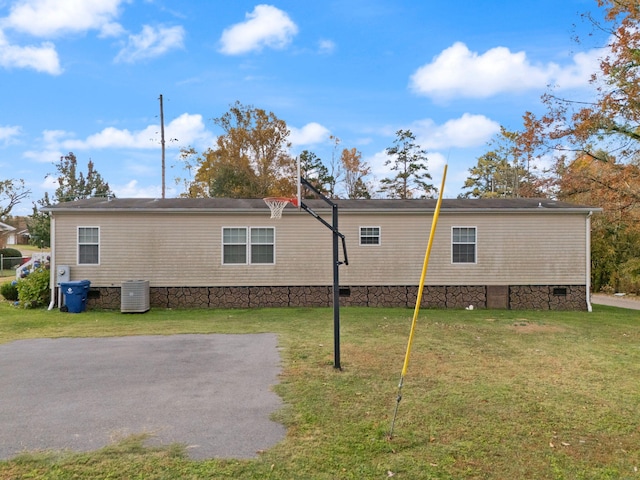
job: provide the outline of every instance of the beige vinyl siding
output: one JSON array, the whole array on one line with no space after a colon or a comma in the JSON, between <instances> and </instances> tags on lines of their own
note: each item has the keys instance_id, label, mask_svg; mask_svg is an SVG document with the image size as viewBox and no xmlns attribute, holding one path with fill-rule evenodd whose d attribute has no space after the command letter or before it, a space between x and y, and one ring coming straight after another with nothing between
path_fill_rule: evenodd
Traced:
<instances>
[{"instance_id":1,"label":"beige vinyl siding","mask_svg":"<svg viewBox=\"0 0 640 480\"><path fill-rule=\"evenodd\" d=\"M149 280L151 286L212 286L325 285L331 283L332 274L331 251L331 232L306 213L302 213L276 221L270 219L267 211L260 215L220 215L153 213L107 213L94 214L72 214L56 215L56 264L70 264L72 280L90 279L95 286L118 286L123 280L140 279ZM273 227L275 231L275 264L222 265L222 227ZM77 226L100 225L100 266L77 265Z\"/></svg>"},{"instance_id":2,"label":"beige vinyl siding","mask_svg":"<svg viewBox=\"0 0 640 480\"><path fill-rule=\"evenodd\" d=\"M166 211L55 213L55 232L56 264L70 264L72 280L89 279L94 286L119 286L123 280L149 279L151 286L257 286L332 285L332 232L306 212L289 211L279 220L271 220L267 210L261 213L170 213ZM440 217L426 281L429 285L585 284L585 215L559 212L529 213L479 212L472 214L443 213ZM340 285L416 285L419 281L432 219L429 214L408 214L398 211L391 214L340 211L339 230L346 236L349 264L340 266ZM275 265L222 265L222 227L273 227L275 231ZM451 230L453 226L477 226L477 264L451 264ZM100 226L100 266L77 265L77 226ZM358 245L361 226L379 226L381 231L380 245ZM331 215L326 210L318 212L331 224ZM340 242L340 260L344 259Z\"/></svg>"},{"instance_id":3,"label":"beige vinyl siding","mask_svg":"<svg viewBox=\"0 0 640 480\"><path fill-rule=\"evenodd\" d=\"M495 213L455 214L441 213L434 240L425 283L433 285L584 284L586 272L585 214L536 214L530 213L510 214ZM347 235L350 265L341 269L341 283L348 285L414 285L419 282L433 217L396 214L390 215L341 215L341 230ZM477 227L476 264L453 264L451 260L451 231L454 226ZM359 226L375 224L381 225L381 246L358 246Z\"/></svg>"},{"instance_id":4,"label":"beige vinyl siding","mask_svg":"<svg viewBox=\"0 0 640 480\"><path fill-rule=\"evenodd\" d=\"M549 284L576 285L585 283L586 267L586 219L584 215L533 214L504 214L498 215L486 215L466 216L448 215L443 225L448 228L439 230L437 238L441 241L434 248L434 253L440 261L435 262L434 275L443 284L459 284L461 277L467 284L488 285L542 285ZM476 264L451 264L451 230L452 226L476 226L477 254ZM443 248L448 239L448 248Z\"/></svg>"}]
</instances>

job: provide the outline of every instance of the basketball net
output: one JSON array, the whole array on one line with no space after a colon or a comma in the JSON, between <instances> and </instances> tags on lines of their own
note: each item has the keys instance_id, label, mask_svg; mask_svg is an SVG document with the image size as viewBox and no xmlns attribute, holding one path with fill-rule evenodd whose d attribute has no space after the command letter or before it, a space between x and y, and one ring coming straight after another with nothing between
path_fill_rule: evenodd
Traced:
<instances>
[{"instance_id":1,"label":"basketball net","mask_svg":"<svg viewBox=\"0 0 640 480\"><path fill-rule=\"evenodd\" d=\"M288 203L291 203L295 206L297 206L297 198L279 197L268 197L263 199L271 211L271 219L277 219L281 218L283 210Z\"/></svg>"}]
</instances>

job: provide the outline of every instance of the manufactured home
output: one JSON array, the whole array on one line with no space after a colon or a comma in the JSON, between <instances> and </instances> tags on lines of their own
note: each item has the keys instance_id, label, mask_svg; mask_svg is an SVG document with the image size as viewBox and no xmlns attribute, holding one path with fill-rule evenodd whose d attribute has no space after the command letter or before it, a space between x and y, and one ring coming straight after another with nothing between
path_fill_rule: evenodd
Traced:
<instances>
[{"instance_id":1,"label":"manufactured home","mask_svg":"<svg viewBox=\"0 0 640 480\"><path fill-rule=\"evenodd\" d=\"M56 286L58 266L63 266L68 280L91 280L88 307L121 308L124 287L134 280L145 282L150 307L222 307L327 306L332 304L333 260L333 232L307 212L288 204L280 219L272 219L262 199L188 198L162 199L104 199L94 198L51 205L52 286ZM421 306L439 308L481 308L575 310L590 310L590 218L600 209L543 199L444 199L432 247ZM344 235L348 264L339 258L340 300L342 305L373 306L414 306L434 212L437 200L370 200L338 200L338 231ZM323 200L303 200L314 212L331 224L333 212ZM60 301L59 291L51 297Z\"/></svg>"}]
</instances>

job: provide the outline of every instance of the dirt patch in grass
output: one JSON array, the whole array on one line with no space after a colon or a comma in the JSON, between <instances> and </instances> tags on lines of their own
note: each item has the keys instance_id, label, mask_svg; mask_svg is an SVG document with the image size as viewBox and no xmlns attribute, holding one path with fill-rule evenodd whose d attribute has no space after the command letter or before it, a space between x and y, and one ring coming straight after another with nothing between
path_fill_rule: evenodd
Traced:
<instances>
[{"instance_id":1,"label":"dirt patch in grass","mask_svg":"<svg viewBox=\"0 0 640 480\"><path fill-rule=\"evenodd\" d=\"M559 333L567 331L562 327L554 325L548 325L533 323L526 321L516 321L516 322L508 326L509 329L518 333L526 334L541 333Z\"/></svg>"}]
</instances>

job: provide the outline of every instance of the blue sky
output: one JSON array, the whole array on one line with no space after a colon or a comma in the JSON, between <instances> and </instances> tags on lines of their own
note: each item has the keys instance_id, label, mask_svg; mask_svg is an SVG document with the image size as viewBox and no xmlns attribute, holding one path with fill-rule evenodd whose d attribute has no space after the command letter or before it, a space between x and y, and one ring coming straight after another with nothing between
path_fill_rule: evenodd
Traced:
<instances>
[{"instance_id":1,"label":"blue sky","mask_svg":"<svg viewBox=\"0 0 640 480\"><path fill-rule=\"evenodd\" d=\"M541 112L540 96L553 84L559 94L589 95L588 77L596 68L602 39L586 37L593 30L579 15L589 11L601 18L595 0L483 0L451 2L424 0L286 0L270 2L191 0L0 0L0 179L23 178L32 192L33 202L56 189L50 174L60 156L74 151L84 172L89 158L119 197L159 197L161 193L161 167L159 95L163 94L167 150L167 197L177 196L182 190L173 178L185 175L178 161L179 148L191 146L200 151L213 145L218 131L211 120L222 115L236 101L272 112L290 126L293 155L307 148L328 163L332 152L331 134L342 140L339 148L357 148L372 169L372 182L386 176L384 148L391 146L397 129L410 129L427 152L434 183L439 186L444 162L450 165L444 196L455 198L475 161L501 126L519 130L524 111ZM14 214L31 214L31 200L14 209ZM578 44L572 39L577 33L587 41Z\"/></svg>"}]
</instances>

